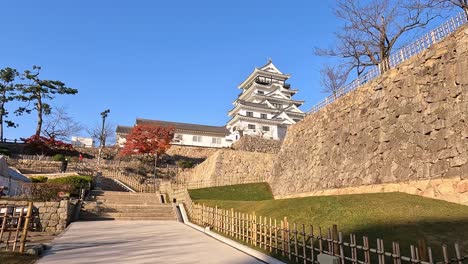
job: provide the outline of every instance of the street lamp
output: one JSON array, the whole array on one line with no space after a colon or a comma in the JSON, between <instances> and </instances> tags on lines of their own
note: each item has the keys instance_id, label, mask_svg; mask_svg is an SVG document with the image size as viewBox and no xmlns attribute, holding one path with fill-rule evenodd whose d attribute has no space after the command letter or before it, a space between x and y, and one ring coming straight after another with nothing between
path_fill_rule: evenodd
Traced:
<instances>
[{"instance_id":1,"label":"street lamp","mask_svg":"<svg viewBox=\"0 0 468 264\"><path fill-rule=\"evenodd\" d=\"M106 138L104 134L105 126L105 120L109 113L110 113L110 109L106 109L106 110L100 113L100 114L102 117L102 126L100 136L100 144L98 152L98 159L97 164L99 167L100 163L101 155L103 147L105 147L105 140Z\"/></svg>"},{"instance_id":2,"label":"street lamp","mask_svg":"<svg viewBox=\"0 0 468 264\"><path fill-rule=\"evenodd\" d=\"M106 110L100 113L102 117L102 125L100 139L100 147L105 147L105 141L106 139L104 135L105 124L105 120L109 113L110 113L110 109L106 109Z\"/></svg>"}]
</instances>

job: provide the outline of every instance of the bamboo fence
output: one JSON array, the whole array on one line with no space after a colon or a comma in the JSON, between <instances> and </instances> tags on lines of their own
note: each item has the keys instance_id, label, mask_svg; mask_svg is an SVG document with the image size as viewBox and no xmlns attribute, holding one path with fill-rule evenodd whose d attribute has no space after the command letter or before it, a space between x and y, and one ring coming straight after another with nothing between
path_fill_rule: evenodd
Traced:
<instances>
[{"instance_id":1,"label":"bamboo fence","mask_svg":"<svg viewBox=\"0 0 468 264\"><path fill-rule=\"evenodd\" d=\"M10 251L23 253L25 250L25 248L29 225L32 218L32 210L33 206L32 202L29 202L27 207L4 206L0 205L0 217L1 221L0 232L0 251Z\"/></svg>"},{"instance_id":2,"label":"bamboo fence","mask_svg":"<svg viewBox=\"0 0 468 264\"><path fill-rule=\"evenodd\" d=\"M468 261L468 255L462 256L459 244L455 243L452 251L445 245L441 246L441 256L435 256L431 247L427 247L424 241L420 240L417 246L411 245L408 250L409 255L404 255L404 250L398 242L392 242L391 247L385 248L384 239L376 239L376 241L370 241L369 237L363 236L359 238L354 234L345 235L339 231L336 225L327 229L315 228L311 225L299 225L289 222L287 217L279 221L268 217L258 216L254 213L250 214L237 212L232 209L227 210L216 207L210 207L199 204L192 204L188 211L191 221L200 226L209 227L215 231L269 253L292 263L318 263L318 255L323 254L334 257L341 263L363 264L372 263L384 264L389 263L398 264L405 263L428 264L442 263L447 264L454 263L461 264ZM449 254L454 251L454 255Z\"/></svg>"}]
</instances>

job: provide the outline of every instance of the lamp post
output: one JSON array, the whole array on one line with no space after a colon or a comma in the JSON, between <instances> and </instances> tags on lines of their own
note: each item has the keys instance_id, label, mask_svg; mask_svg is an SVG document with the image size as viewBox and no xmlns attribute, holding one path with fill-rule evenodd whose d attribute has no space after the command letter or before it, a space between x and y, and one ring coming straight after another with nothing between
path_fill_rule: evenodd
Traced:
<instances>
[{"instance_id":1,"label":"lamp post","mask_svg":"<svg viewBox=\"0 0 468 264\"><path fill-rule=\"evenodd\" d=\"M100 113L100 114L102 117L102 126L100 136L100 144L98 152L98 159L97 163L99 167L100 164L101 155L103 147L105 147L105 139L106 139L104 134L105 124L105 120L109 113L110 113L110 109L106 109L106 110Z\"/></svg>"}]
</instances>

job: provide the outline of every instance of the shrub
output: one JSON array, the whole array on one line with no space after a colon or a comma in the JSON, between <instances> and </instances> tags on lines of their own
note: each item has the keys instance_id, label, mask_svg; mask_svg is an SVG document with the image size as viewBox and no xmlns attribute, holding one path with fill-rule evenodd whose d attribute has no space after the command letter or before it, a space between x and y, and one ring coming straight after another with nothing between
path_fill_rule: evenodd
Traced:
<instances>
[{"instance_id":1,"label":"shrub","mask_svg":"<svg viewBox=\"0 0 468 264\"><path fill-rule=\"evenodd\" d=\"M70 191L71 195L75 196L79 195L80 189L83 188L88 188L89 184L93 183L92 182L92 177L88 176L84 176L78 175L80 176L71 176L59 178L51 179L46 183L57 184L66 184L71 186L71 190Z\"/></svg>"},{"instance_id":2,"label":"shrub","mask_svg":"<svg viewBox=\"0 0 468 264\"><path fill-rule=\"evenodd\" d=\"M29 183L27 184L23 184L23 189L26 194L26 196L29 200L38 201L56 201L61 200L65 196L70 193L71 187L69 184L62 184L40 183Z\"/></svg>"},{"instance_id":3,"label":"shrub","mask_svg":"<svg viewBox=\"0 0 468 264\"><path fill-rule=\"evenodd\" d=\"M63 161L65 158L63 154L55 154L52 158L53 161Z\"/></svg>"},{"instance_id":4,"label":"shrub","mask_svg":"<svg viewBox=\"0 0 468 264\"><path fill-rule=\"evenodd\" d=\"M5 148L0 148L0 155L9 156L11 155L9 154L11 154L9 149Z\"/></svg>"},{"instance_id":5,"label":"shrub","mask_svg":"<svg viewBox=\"0 0 468 264\"><path fill-rule=\"evenodd\" d=\"M181 160L177 161L177 166L181 168L191 168L195 166L193 165L195 165L193 161L189 160Z\"/></svg>"},{"instance_id":6,"label":"shrub","mask_svg":"<svg viewBox=\"0 0 468 264\"><path fill-rule=\"evenodd\" d=\"M49 177L43 176L39 176L35 177L31 177L30 179L31 179L33 183L43 183L47 182L48 178Z\"/></svg>"}]
</instances>

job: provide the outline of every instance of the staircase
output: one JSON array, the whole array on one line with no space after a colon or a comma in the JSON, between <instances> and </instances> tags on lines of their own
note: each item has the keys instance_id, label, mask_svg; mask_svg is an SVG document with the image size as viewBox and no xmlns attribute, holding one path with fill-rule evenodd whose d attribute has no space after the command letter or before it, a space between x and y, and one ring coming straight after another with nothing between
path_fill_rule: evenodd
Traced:
<instances>
[{"instance_id":1,"label":"staircase","mask_svg":"<svg viewBox=\"0 0 468 264\"><path fill-rule=\"evenodd\" d=\"M162 204L159 199L159 194L151 193L139 193L108 191L92 191L90 201L86 201L80 212L80 220L86 221L109 220L170 220L174 221L177 220L174 210L171 204Z\"/></svg>"}]
</instances>

